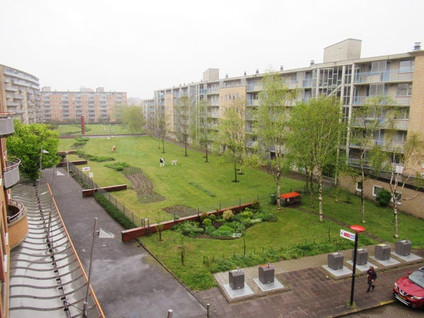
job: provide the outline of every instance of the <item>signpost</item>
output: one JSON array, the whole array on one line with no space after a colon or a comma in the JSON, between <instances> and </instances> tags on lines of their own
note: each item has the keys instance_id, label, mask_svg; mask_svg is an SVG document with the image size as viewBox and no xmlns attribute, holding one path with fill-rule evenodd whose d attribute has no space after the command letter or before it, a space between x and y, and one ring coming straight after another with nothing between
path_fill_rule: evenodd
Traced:
<instances>
[{"instance_id":1,"label":"signpost","mask_svg":"<svg viewBox=\"0 0 424 318\"><path fill-rule=\"evenodd\" d=\"M357 251L358 239L359 233L363 232L365 229L364 227L357 225L353 225L349 227L356 232L355 233L355 234L349 232L343 231L346 233L350 234L349 238L345 237L351 240L352 240L352 234L354 237L354 243L355 241L354 250L353 267L352 276L351 293L350 302L350 306L354 305L353 304L354 291L355 279L356 267ZM342 236L342 229L340 233Z\"/></svg>"},{"instance_id":2,"label":"signpost","mask_svg":"<svg viewBox=\"0 0 424 318\"><path fill-rule=\"evenodd\" d=\"M340 231L340 236L344 238L348 239L352 241L356 241L355 240L356 235L353 233L346 231L342 229Z\"/></svg>"}]
</instances>

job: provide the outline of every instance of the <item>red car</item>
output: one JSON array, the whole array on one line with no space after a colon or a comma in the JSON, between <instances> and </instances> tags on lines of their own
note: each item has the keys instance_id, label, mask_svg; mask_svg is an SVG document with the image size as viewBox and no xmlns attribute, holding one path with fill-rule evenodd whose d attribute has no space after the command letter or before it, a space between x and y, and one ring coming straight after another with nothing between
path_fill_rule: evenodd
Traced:
<instances>
[{"instance_id":1,"label":"red car","mask_svg":"<svg viewBox=\"0 0 424 318\"><path fill-rule=\"evenodd\" d=\"M413 272L408 272L408 275L400 278L394 283L393 290L394 297L398 300L406 305L411 307L424 309L424 267L422 267L417 270Z\"/></svg>"}]
</instances>

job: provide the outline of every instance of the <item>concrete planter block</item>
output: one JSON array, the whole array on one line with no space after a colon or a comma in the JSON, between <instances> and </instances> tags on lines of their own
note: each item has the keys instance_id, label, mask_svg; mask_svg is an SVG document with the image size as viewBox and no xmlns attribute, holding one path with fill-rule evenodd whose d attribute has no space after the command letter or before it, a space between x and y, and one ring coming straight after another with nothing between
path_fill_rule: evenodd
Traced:
<instances>
[{"instance_id":1,"label":"concrete planter block","mask_svg":"<svg viewBox=\"0 0 424 318\"><path fill-rule=\"evenodd\" d=\"M259 280L264 284L273 283L274 281L275 274L275 270L273 266L271 266L268 264L269 265L264 265L259 267Z\"/></svg>"},{"instance_id":2,"label":"concrete planter block","mask_svg":"<svg viewBox=\"0 0 424 318\"><path fill-rule=\"evenodd\" d=\"M342 253L338 252L336 253L332 253L328 254L328 267L334 270L338 270L343 268L344 255Z\"/></svg>"},{"instance_id":3,"label":"concrete planter block","mask_svg":"<svg viewBox=\"0 0 424 318\"><path fill-rule=\"evenodd\" d=\"M243 271L241 270L235 270L229 272L229 283L230 287L234 290L236 289L240 289L244 288L245 275Z\"/></svg>"},{"instance_id":4,"label":"concrete planter block","mask_svg":"<svg viewBox=\"0 0 424 318\"><path fill-rule=\"evenodd\" d=\"M406 256L410 255L411 251L411 241L407 240L401 240L395 243L395 252L400 255L405 256Z\"/></svg>"},{"instance_id":5,"label":"concrete planter block","mask_svg":"<svg viewBox=\"0 0 424 318\"><path fill-rule=\"evenodd\" d=\"M380 260L388 260L390 259L391 247L390 245L386 244L379 244L375 246L375 257Z\"/></svg>"}]
</instances>

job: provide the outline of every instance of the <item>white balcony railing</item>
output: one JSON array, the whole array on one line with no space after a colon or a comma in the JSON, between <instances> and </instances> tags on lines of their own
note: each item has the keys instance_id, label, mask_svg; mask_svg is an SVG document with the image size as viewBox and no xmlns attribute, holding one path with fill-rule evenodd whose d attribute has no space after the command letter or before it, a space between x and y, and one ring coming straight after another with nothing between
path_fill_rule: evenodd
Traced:
<instances>
[{"instance_id":1,"label":"white balcony railing","mask_svg":"<svg viewBox=\"0 0 424 318\"><path fill-rule=\"evenodd\" d=\"M20 181L19 166L21 162L21 160L17 158L12 158L10 156L6 162L6 166L3 170L4 186L7 189L13 186L19 182Z\"/></svg>"}]
</instances>

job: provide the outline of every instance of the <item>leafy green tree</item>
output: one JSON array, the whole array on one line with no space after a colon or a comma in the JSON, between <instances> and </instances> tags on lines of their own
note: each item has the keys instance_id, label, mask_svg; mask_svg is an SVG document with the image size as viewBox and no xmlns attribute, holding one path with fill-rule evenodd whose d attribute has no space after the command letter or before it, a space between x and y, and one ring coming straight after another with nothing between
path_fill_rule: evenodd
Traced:
<instances>
[{"instance_id":1,"label":"leafy green tree","mask_svg":"<svg viewBox=\"0 0 424 318\"><path fill-rule=\"evenodd\" d=\"M59 163L60 158L57 154L57 150L59 142L59 138L58 132L52 130L45 124L32 124L26 125L15 119L15 133L7 138L7 143L8 155L17 157L21 160L20 171L31 180L34 181L38 179L40 175L40 168L49 168L54 166Z\"/></svg>"},{"instance_id":2,"label":"leafy green tree","mask_svg":"<svg viewBox=\"0 0 424 318\"><path fill-rule=\"evenodd\" d=\"M368 99L364 105L356 108L352 112L352 119L349 126L349 143L355 145L355 155L352 162L345 167L345 171L350 175L355 182L360 182L363 186L367 178L366 170L371 169L371 171L379 170L379 166L373 167L369 159L376 155L374 152L377 148L375 146L375 136L385 128L381 120L384 116L385 108L393 102L386 97L373 97ZM365 223L365 197L364 186L360 188L362 223Z\"/></svg>"},{"instance_id":3,"label":"leafy green tree","mask_svg":"<svg viewBox=\"0 0 424 318\"><path fill-rule=\"evenodd\" d=\"M279 210L281 206L280 196L281 180L282 175L289 170L289 156L286 155L286 145L289 132L288 126L290 106L292 106L297 94L296 90L291 90L285 85L284 80L278 73L267 73L262 80L262 90L259 94L260 105L254 113L255 119L254 126L258 141L258 149L262 163L270 167L270 170L277 182L277 206Z\"/></svg>"},{"instance_id":4,"label":"leafy green tree","mask_svg":"<svg viewBox=\"0 0 424 318\"><path fill-rule=\"evenodd\" d=\"M220 147L221 154L228 159L233 161L234 165L234 182L238 182L237 175L237 164L242 165L243 161L246 156L246 146L245 123L245 104L244 99L240 98L234 100L231 106L225 109L223 117L219 120L218 138L218 142L221 148Z\"/></svg>"},{"instance_id":5,"label":"leafy green tree","mask_svg":"<svg viewBox=\"0 0 424 318\"><path fill-rule=\"evenodd\" d=\"M389 190L393 203L394 225L394 237L399 239L398 228L398 209L402 202L416 198L421 193L417 190L415 195L407 197L401 193L407 184L415 186L418 190L424 188L424 179L415 167L420 165L424 156L424 136L416 132L409 132L408 136L404 136L402 132L397 129L399 114L400 110L391 106L384 110L385 115L382 119L385 123L383 142L375 146L374 155L372 160L376 168L381 167L381 170L389 175Z\"/></svg>"},{"instance_id":6,"label":"leafy green tree","mask_svg":"<svg viewBox=\"0 0 424 318\"><path fill-rule=\"evenodd\" d=\"M143 130L144 123L145 123L141 107L135 106L127 106L129 107L124 107L122 110L122 123L127 126L130 132L135 133L142 132Z\"/></svg>"},{"instance_id":7,"label":"leafy green tree","mask_svg":"<svg viewBox=\"0 0 424 318\"><path fill-rule=\"evenodd\" d=\"M323 190L323 171L326 166L336 163L338 148L339 150L344 125L341 119L340 104L335 98L329 97L320 97L315 99L311 99L308 103L301 103L294 107L291 114L290 125L291 131L288 144L292 153L294 159L299 167L308 167L309 171L318 185L318 197L320 221L323 222L323 198L322 194Z\"/></svg>"},{"instance_id":8,"label":"leafy green tree","mask_svg":"<svg viewBox=\"0 0 424 318\"><path fill-rule=\"evenodd\" d=\"M200 101L195 104L193 114L190 119L190 138L192 141L192 143L200 147L204 148L205 154L205 162L208 162L208 157L209 147L213 140L214 133L212 129L212 124L210 121L208 111L208 103L205 101Z\"/></svg>"},{"instance_id":9,"label":"leafy green tree","mask_svg":"<svg viewBox=\"0 0 424 318\"><path fill-rule=\"evenodd\" d=\"M183 96L178 100L177 104L174 108L174 132L176 137L178 141L184 144L185 155L187 158L188 154L187 151L188 147L188 143L190 134L190 127L189 125L190 121L190 117L191 99L187 96Z\"/></svg>"}]
</instances>

